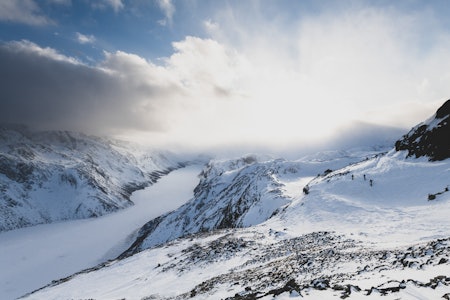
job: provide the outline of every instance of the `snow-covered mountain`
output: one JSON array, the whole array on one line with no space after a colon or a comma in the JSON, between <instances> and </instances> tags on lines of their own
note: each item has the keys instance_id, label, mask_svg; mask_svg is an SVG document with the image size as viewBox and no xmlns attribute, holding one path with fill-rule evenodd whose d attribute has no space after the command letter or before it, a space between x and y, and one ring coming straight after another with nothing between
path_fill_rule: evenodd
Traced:
<instances>
[{"instance_id":1,"label":"snow-covered mountain","mask_svg":"<svg viewBox=\"0 0 450 300\"><path fill-rule=\"evenodd\" d=\"M2 126L0 130L0 231L4 231L27 226L64 220L94 217L100 216L133 205L129 198L132 192L153 183L161 176L176 168L183 166L174 155L161 153L146 153L128 144L117 141L64 131L36 132L20 126L12 127Z\"/></svg>"},{"instance_id":2,"label":"snow-covered mountain","mask_svg":"<svg viewBox=\"0 0 450 300\"><path fill-rule=\"evenodd\" d=\"M206 232L218 229L248 227L262 223L278 213L294 199L291 194L292 190L301 191L304 185L314 176L320 173L330 171L375 155L383 150L368 148L366 149L354 149L350 151L326 151L309 156L297 161L287 161L283 159L274 159L266 156L250 155L238 159L224 160L213 160L206 166L200 175L200 182L194 191L194 198L178 209L151 221L142 228L136 241L124 255L129 255L150 247L162 244L180 237L201 232Z\"/></svg>"},{"instance_id":3,"label":"snow-covered mountain","mask_svg":"<svg viewBox=\"0 0 450 300\"><path fill-rule=\"evenodd\" d=\"M46 287L28 295L24 299L208 299L328 299L332 298L367 299L450 299L450 179L450 160L435 155L441 151L432 150L421 155L411 152L418 140L436 150L435 145L449 146L448 134L440 128L445 126L447 102L426 124L427 129L416 135L417 127L396 144L406 148L397 147L387 152L362 149L339 152L326 152L291 161L252 155L240 159L212 161L204 168L192 199L180 208L151 221L142 228L133 246L116 259L52 283Z\"/></svg>"},{"instance_id":4,"label":"snow-covered mountain","mask_svg":"<svg viewBox=\"0 0 450 300\"><path fill-rule=\"evenodd\" d=\"M450 161L430 162L426 159L407 158L407 152L392 151L383 155L376 155L334 171L327 170L314 177L306 176L298 169L285 177L278 177L281 193L291 199L278 213L260 224L244 228L219 229L186 236L140 252L125 258L115 260L53 283L48 287L29 295L24 299L57 299L62 296L75 299L239 299L336 299L340 298L357 299L409 299L447 299L450 295L450 218L450 193L443 193L430 202L426 193L449 184ZM265 163L272 168L278 163L282 166L288 162L269 160ZM235 161L221 162L221 166L235 166ZM307 195L303 191L302 186L309 179ZM320 164L316 171L325 165Z\"/></svg>"}]
</instances>

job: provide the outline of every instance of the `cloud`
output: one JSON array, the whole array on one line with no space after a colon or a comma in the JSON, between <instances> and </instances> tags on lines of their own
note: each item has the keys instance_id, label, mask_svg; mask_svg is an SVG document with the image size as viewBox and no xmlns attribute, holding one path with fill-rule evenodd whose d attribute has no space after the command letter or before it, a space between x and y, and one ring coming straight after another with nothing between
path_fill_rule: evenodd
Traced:
<instances>
[{"instance_id":1,"label":"cloud","mask_svg":"<svg viewBox=\"0 0 450 300\"><path fill-rule=\"evenodd\" d=\"M95 42L96 40L95 36L91 35L85 35L78 32L76 32L76 37L77 41L81 44L91 44Z\"/></svg>"},{"instance_id":2,"label":"cloud","mask_svg":"<svg viewBox=\"0 0 450 300\"><path fill-rule=\"evenodd\" d=\"M331 133L336 124L359 119L370 122L400 126L409 126L420 120L397 116L408 113L408 109L398 110L388 118L386 113L372 114L368 112L387 110L394 107L409 108L415 112L417 107L424 107L423 103L439 102L448 97L450 91L446 82L450 72L449 45L450 35L443 25L436 22L436 16L428 10L404 13L391 7L385 8L366 6L344 9L322 9L320 13L290 19L275 11L267 20L267 12L231 7L219 11L205 25L210 37L226 47L232 46L247 60L248 72L241 81L247 94L251 95L251 101L261 118L255 121L261 122L262 117L276 121L273 127L278 128L280 137L295 139L295 133L283 132L298 128L299 139L306 134L323 138L324 134ZM261 140L266 132L268 136L276 135L276 130L264 124L259 124ZM423 112L423 118L433 110ZM281 115L285 118L275 117Z\"/></svg>"},{"instance_id":3,"label":"cloud","mask_svg":"<svg viewBox=\"0 0 450 300\"><path fill-rule=\"evenodd\" d=\"M163 97L164 93L173 93L176 88L159 68L138 57L120 52L108 55L101 66L91 67L82 64L74 59L60 54L53 49L43 48L30 42L24 41L5 44L0 47L0 60L2 67L0 71L0 79L2 83L0 107L0 119L2 123L22 123L36 128L47 129L67 129L93 133L109 133L126 130L159 131L165 126L164 111L166 106L170 107L170 97Z\"/></svg>"},{"instance_id":4,"label":"cloud","mask_svg":"<svg viewBox=\"0 0 450 300\"><path fill-rule=\"evenodd\" d=\"M203 21L203 25L207 33L214 35L219 29L220 31L219 24L215 22L214 22L210 19Z\"/></svg>"},{"instance_id":5,"label":"cloud","mask_svg":"<svg viewBox=\"0 0 450 300\"><path fill-rule=\"evenodd\" d=\"M223 147L227 145L270 146L276 148L310 145L330 139L339 128L356 120L388 126L410 127L430 116L443 101L449 97L450 65L450 33L436 21L435 15L428 11L405 14L394 9L385 9L367 6L338 11L327 10L293 19L280 15L275 18L269 18L257 10L230 8L209 16L203 24L210 38L189 36L172 43L173 53L155 63L134 54L121 51L106 53L104 59L95 66L87 66L50 48L44 48L26 41L3 44L0 48L0 79L4 83L0 93L0 121L22 122L43 128L69 129L97 133L119 133L128 138L134 135L155 143L167 143L197 147Z\"/></svg>"},{"instance_id":6,"label":"cloud","mask_svg":"<svg viewBox=\"0 0 450 300\"><path fill-rule=\"evenodd\" d=\"M20 23L30 25L41 26L53 24L54 22L46 16L43 13L37 4L32 0L2 0L0 3L0 21L7 22Z\"/></svg>"},{"instance_id":7,"label":"cloud","mask_svg":"<svg viewBox=\"0 0 450 300\"><path fill-rule=\"evenodd\" d=\"M175 74L180 82L193 93L195 92L198 97L210 97L211 93L226 94L230 94L238 90L238 80L240 63L241 63L239 55L230 49L228 49L216 41L209 39L204 39L188 36L184 40L172 43L175 51L166 61L168 69Z\"/></svg>"},{"instance_id":8,"label":"cloud","mask_svg":"<svg viewBox=\"0 0 450 300\"><path fill-rule=\"evenodd\" d=\"M171 0L157 0L157 3L160 9L161 9L165 16L165 19L159 21L159 24L163 26L169 25L170 26L172 25L173 21L173 16L175 12L175 7L172 2Z\"/></svg>"},{"instance_id":9,"label":"cloud","mask_svg":"<svg viewBox=\"0 0 450 300\"><path fill-rule=\"evenodd\" d=\"M107 8L108 7L112 8L113 9L115 13L117 13L125 7L122 1L123 0L101 0L103 1L91 3L91 7L95 8L93 9L98 9L102 10Z\"/></svg>"},{"instance_id":10,"label":"cloud","mask_svg":"<svg viewBox=\"0 0 450 300\"><path fill-rule=\"evenodd\" d=\"M237 144L268 145L275 148L310 145L330 138L345 124L361 124L354 121L399 127L405 130L428 117L450 94L448 84L450 77L450 34L444 25L438 23L434 11L422 10L404 12L391 7L386 8L361 5L339 10L323 9L317 14L307 14L294 18L280 13L234 7L219 8L202 23L210 39L188 38L174 45L175 52L169 59L168 66L179 75L184 74L180 80L187 87L196 87L197 95L191 90L188 98L199 107L189 115L191 122L184 121L187 115L180 115L173 132L182 144L189 144L192 139L198 144Z\"/></svg>"},{"instance_id":11,"label":"cloud","mask_svg":"<svg viewBox=\"0 0 450 300\"><path fill-rule=\"evenodd\" d=\"M124 8L124 4L123 4L122 0L104 0L105 2L106 3L112 7L115 12L117 12L122 9Z\"/></svg>"},{"instance_id":12,"label":"cloud","mask_svg":"<svg viewBox=\"0 0 450 300\"><path fill-rule=\"evenodd\" d=\"M71 6L72 4L72 0L47 0L47 2L58 5Z\"/></svg>"},{"instance_id":13,"label":"cloud","mask_svg":"<svg viewBox=\"0 0 450 300\"><path fill-rule=\"evenodd\" d=\"M235 75L235 67L240 64L238 55L212 40L188 37L181 41L174 43L174 54L167 58L162 65L157 65L137 55L120 51L112 53L105 52L105 59L95 66L88 66L73 58L64 55L50 48L44 48L28 41L10 42L0 46L0 78L3 87L0 91L0 123L21 123L41 129L66 129L98 134L140 133L147 132L154 138L159 136L161 141L175 141L183 134L196 132L208 140L218 132L198 130L199 122L205 122L212 130L216 130L223 119L217 117L217 113L235 114L229 109L234 109L233 93L238 91L238 79Z\"/></svg>"},{"instance_id":14,"label":"cloud","mask_svg":"<svg viewBox=\"0 0 450 300\"><path fill-rule=\"evenodd\" d=\"M2 48L6 51L13 52L17 51L18 54L28 53L32 53L36 56L51 60L64 62L75 65L81 63L77 59L63 55L59 53L54 49L49 47L43 48L34 43L27 40L23 40L21 41L13 41L2 45Z\"/></svg>"}]
</instances>

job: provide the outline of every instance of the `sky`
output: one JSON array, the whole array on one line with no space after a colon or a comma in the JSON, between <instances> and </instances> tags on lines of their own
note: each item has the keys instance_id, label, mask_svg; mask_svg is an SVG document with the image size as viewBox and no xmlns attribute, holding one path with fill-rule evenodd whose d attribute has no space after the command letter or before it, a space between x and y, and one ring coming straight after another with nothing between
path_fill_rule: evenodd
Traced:
<instances>
[{"instance_id":1,"label":"sky","mask_svg":"<svg viewBox=\"0 0 450 300\"><path fill-rule=\"evenodd\" d=\"M232 147L257 147L288 148L319 143L343 132L349 133L362 128L410 128L433 114L450 95L450 7L446 1L426 1L406 0L392 1L250 0L246 1L204 0L0 0L0 123L23 123L33 128L80 131L91 134L108 135L163 147L211 148Z\"/></svg>"}]
</instances>

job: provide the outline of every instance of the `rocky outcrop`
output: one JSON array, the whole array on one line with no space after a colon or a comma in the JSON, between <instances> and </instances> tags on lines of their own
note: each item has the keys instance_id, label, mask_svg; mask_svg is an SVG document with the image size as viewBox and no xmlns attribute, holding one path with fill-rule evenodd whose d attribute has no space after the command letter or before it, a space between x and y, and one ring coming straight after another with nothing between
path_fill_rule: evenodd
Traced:
<instances>
[{"instance_id":1,"label":"rocky outcrop","mask_svg":"<svg viewBox=\"0 0 450 300\"><path fill-rule=\"evenodd\" d=\"M408 156L420 157L425 156L429 157L429 161L439 161L450 158L450 100L448 100L438 109L434 117L425 122L420 124L415 127L394 144L397 151L405 150L408 151Z\"/></svg>"}]
</instances>

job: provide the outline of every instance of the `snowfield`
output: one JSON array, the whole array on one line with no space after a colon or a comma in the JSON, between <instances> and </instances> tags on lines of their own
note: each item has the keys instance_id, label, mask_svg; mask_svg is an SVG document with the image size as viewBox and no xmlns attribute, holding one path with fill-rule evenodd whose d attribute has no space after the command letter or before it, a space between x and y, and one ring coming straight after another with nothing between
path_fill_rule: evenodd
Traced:
<instances>
[{"instance_id":1,"label":"snowfield","mask_svg":"<svg viewBox=\"0 0 450 300\"><path fill-rule=\"evenodd\" d=\"M407 243L435 238L447 238L450 232L450 219L448 215L450 192L445 192L450 186L450 168L449 159L439 162L429 162L424 158L415 159L406 157L405 151L397 152L391 152L338 170L327 175L314 178L309 184L309 194L296 200L280 219L286 224L299 223L298 227L318 230L334 228L346 233L360 236L375 245ZM438 194L435 200L428 200L429 194ZM302 214L301 220L297 217Z\"/></svg>"},{"instance_id":2,"label":"snowfield","mask_svg":"<svg viewBox=\"0 0 450 300\"><path fill-rule=\"evenodd\" d=\"M163 177L155 184L145 189L133 193L131 199L135 205L121 211L98 218L83 220L77 220L36 226L0 233L0 288L0 299L14 299L57 279L61 278L116 257L130 246L135 237L137 230L149 220L178 207L191 198L193 189L199 180L197 176L201 172L202 165L194 165L182 169L176 170Z\"/></svg>"},{"instance_id":3,"label":"snowfield","mask_svg":"<svg viewBox=\"0 0 450 300\"><path fill-rule=\"evenodd\" d=\"M392 152L382 155L372 155L334 171L322 172L337 161L324 160L314 169L315 159L308 164L301 160L292 163L296 172L274 172L287 169L285 160L249 161L239 167L252 169L267 167L271 175L280 185L281 196L289 199L279 212L264 222L245 228L218 229L207 232L193 233L153 248L146 249L123 259L115 260L61 280L23 298L26 299L253 299L289 299L293 298L318 299L347 297L351 299L379 299L437 299L450 296L450 192L445 192L450 184L450 159L438 162L430 162L425 159L406 158L406 152ZM310 192L306 195L301 188L307 182ZM436 194L435 200L428 200L428 194ZM225 169L222 174L229 175Z\"/></svg>"}]
</instances>

